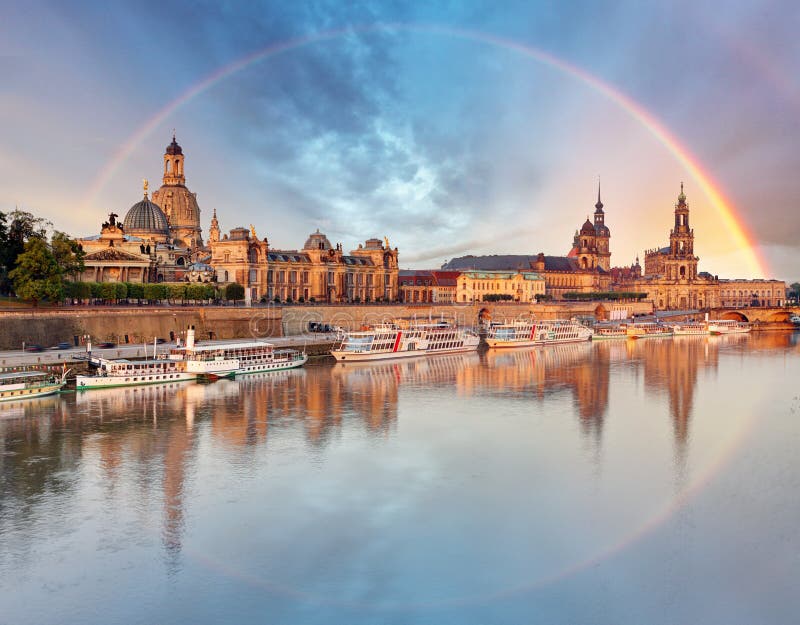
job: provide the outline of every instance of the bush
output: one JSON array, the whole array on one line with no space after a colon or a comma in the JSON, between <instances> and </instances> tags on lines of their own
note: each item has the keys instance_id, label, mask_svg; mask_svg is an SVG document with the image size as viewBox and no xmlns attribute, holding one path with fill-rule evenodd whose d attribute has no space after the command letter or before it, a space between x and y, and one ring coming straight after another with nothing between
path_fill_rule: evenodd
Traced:
<instances>
[{"instance_id":1,"label":"bush","mask_svg":"<svg viewBox=\"0 0 800 625\"><path fill-rule=\"evenodd\" d=\"M244 287L240 284L234 282L229 284L225 288L225 299L236 302L238 300L244 299L245 292Z\"/></svg>"},{"instance_id":2,"label":"bush","mask_svg":"<svg viewBox=\"0 0 800 625\"><path fill-rule=\"evenodd\" d=\"M114 299L119 300L127 298L128 294L128 289L126 283L114 283Z\"/></svg>"},{"instance_id":3,"label":"bush","mask_svg":"<svg viewBox=\"0 0 800 625\"><path fill-rule=\"evenodd\" d=\"M134 299L139 300L144 299L144 284L140 283L128 283L127 285L128 293L127 297L130 299Z\"/></svg>"},{"instance_id":4,"label":"bush","mask_svg":"<svg viewBox=\"0 0 800 625\"><path fill-rule=\"evenodd\" d=\"M509 294L503 294L492 293L488 294L483 294L483 301L488 302L509 301L513 300L513 296Z\"/></svg>"},{"instance_id":5,"label":"bush","mask_svg":"<svg viewBox=\"0 0 800 625\"><path fill-rule=\"evenodd\" d=\"M187 285L182 283L178 284L162 285L168 289L168 299L175 300L179 300L183 301L187 299Z\"/></svg>"}]
</instances>

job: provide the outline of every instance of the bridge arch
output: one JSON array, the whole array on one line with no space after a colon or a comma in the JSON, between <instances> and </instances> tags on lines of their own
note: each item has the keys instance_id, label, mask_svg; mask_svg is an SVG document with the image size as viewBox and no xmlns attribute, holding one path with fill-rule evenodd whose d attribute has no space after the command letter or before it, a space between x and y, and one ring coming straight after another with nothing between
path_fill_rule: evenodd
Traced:
<instances>
[{"instance_id":1,"label":"bridge arch","mask_svg":"<svg viewBox=\"0 0 800 625\"><path fill-rule=\"evenodd\" d=\"M594 310L594 315L597 320L607 320L607 311L605 307L600 303Z\"/></svg>"},{"instance_id":2,"label":"bridge arch","mask_svg":"<svg viewBox=\"0 0 800 625\"><path fill-rule=\"evenodd\" d=\"M739 311L732 310L730 311L726 311L722 314L720 318L724 320L733 320L738 321L749 322L748 317L743 313Z\"/></svg>"},{"instance_id":3,"label":"bridge arch","mask_svg":"<svg viewBox=\"0 0 800 625\"><path fill-rule=\"evenodd\" d=\"M780 323L790 323L791 311L777 311L770 313L766 320L767 322Z\"/></svg>"}]
</instances>

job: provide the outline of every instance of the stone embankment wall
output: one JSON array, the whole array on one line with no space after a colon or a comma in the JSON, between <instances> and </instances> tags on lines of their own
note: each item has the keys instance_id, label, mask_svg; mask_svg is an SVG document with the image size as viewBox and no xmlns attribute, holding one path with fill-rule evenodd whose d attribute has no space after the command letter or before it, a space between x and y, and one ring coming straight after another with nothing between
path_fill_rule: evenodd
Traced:
<instances>
[{"instance_id":1,"label":"stone embankment wall","mask_svg":"<svg viewBox=\"0 0 800 625\"><path fill-rule=\"evenodd\" d=\"M35 343L48 346L64 341L73 342L74 337L91 336L94 342L107 341L118 343L150 343L155 336L169 340L185 331L189 325L195 326L198 339L210 339L248 338L254 336L281 336L280 309L254 309L227 307L194 307L160 308L143 306L139 308L96 307L92 308L0 312L0 349L19 349L23 342L27 344Z\"/></svg>"},{"instance_id":2,"label":"stone embankment wall","mask_svg":"<svg viewBox=\"0 0 800 625\"><path fill-rule=\"evenodd\" d=\"M305 334L310 322L318 322L349 329L357 329L365 325L401 318L416 318L421 321L443 317L467 326L475 325L482 310L496 320L508 319L533 313L537 318L566 318L578 315L608 317L613 308L622 308L630 314L652 312L650 303L615 304L590 302L549 304L488 303L472 305L316 305L242 308L236 307L98 307L0 311L0 350L20 349L22 343L49 346L89 335L94 342L104 341L138 343L152 342L155 336L170 341L191 325L195 326L198 339L262 338Z\"/></svg>"}]
</instances>

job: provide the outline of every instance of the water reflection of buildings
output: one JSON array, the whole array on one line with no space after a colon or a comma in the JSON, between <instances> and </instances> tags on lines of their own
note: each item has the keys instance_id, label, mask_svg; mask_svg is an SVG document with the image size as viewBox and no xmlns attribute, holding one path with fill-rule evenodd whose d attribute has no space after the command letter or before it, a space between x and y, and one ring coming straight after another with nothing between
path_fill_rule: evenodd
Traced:
<instances>
[{"instance_id":1,"label":"water reflection of buildings","mask_svg":"<svg viewBox=\"0 0 800 625\"><path fill-rule=\"evenodd\" d=\"M185 530L187 481L195 470L200 440L224 452L219 458L254 464L258 453L270 453L269 438L300 437L313 446L324 446L346 428L373 436L391 436L396 428L399 404L413 405L412 393L430 388L447 389L463 398L475 395L513 397L538 403L569 396L584 437L599 446L609 409L612 367L625 366L644 387L647 397L664 396L672 423L677 461L682 465L689 439L698 378L704 368L716 369L722 351L754 350L768 354L796 350L797 336L783 332L720 337L676 337L671 340L613 341L472 354L446 355L395 362L325 366L247 376L235 381L222 380L209 385L185 384L100 390L3 405L0 433L0 518L23 532L36 520L37 505L45 513L44 493L68 493L77 486L68 476L80 471L81 464L97 463L108 505L132 506L143 516L154 502L160 507L160 535L169 568L177 566Z\"/></svg>"},{"instance_id":2,"label":"water reflection of buildings","mask_svg":"<svg viewBox=\"0 0 800 625\"><path fill-rule=\"evenodd\" d=\"M608 404L609 394L609 362L614 346L612 342L597 343L593 344L587 342L556 345L519 350L501 351L491 350L485 354L485 367L475 371L471 386L510 390L542 400L552 395L564 392L570 393L584 434L599 441Z\"/></svg>"}]
</instances>

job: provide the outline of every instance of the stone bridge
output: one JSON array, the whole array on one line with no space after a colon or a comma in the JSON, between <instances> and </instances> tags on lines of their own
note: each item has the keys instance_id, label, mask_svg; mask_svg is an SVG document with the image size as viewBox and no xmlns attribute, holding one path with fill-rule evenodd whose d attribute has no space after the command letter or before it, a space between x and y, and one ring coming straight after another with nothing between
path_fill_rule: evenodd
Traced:
<instances>
[{"instance_id":1,"label":"stone bridge","mask_svg":"<svg viewBox=\"0 0 800 625\"><path fill-rule=\"evenodd\" d=\"M797 306L793 307L757 307L735 308L712 308L709 314L710 318L723 319L730 319L742 321L766 323L789 323L791 315L800 315L800 307Z\"/></svg>"}]
</instances>

